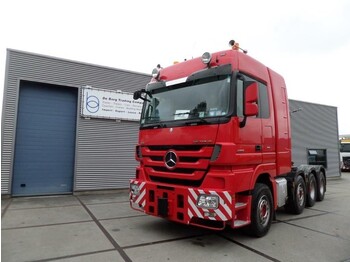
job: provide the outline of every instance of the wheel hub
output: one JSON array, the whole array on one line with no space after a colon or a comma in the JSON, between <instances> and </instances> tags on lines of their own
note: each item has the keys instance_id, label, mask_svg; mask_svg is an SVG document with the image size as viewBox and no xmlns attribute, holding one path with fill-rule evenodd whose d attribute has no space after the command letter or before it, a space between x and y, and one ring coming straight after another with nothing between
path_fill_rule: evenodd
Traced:
<instances>
[{"instance_id":1,"label":"wheel hub","mask_svg":"<svg viewBox=\"0 0 350 262\"><path fill-rule=\"evenodd\" d=\"M297 194L296 194L298 202L299 205L302 206L304 201L305 196L304 195L305 193L301 184L299 184L297 188Z\"/></svg>"},{"instance_id":2,"label":"wheel hub","mask_svg":"<svg viewBox=\"0 0 350 262\"><path fill-rule=\"evenodd\" d=\"M264 196L260 198L258 205L259 218L260 224L264 226L268 223L270 215L270 206L268 201L266 197L267 196Z\"/></svg>"}]
</instances>

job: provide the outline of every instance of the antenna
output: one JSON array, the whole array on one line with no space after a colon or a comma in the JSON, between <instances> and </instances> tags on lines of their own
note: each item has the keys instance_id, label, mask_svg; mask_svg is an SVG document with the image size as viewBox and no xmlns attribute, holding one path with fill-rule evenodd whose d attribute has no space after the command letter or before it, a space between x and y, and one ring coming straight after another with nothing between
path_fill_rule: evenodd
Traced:
<instances>
[{"instance_id":1,"label":"antenna","mask_svg":"<svg viewBox=\"0 0 350 262\"><path fill-rule=\"evenodd\" d=\"M290 114L292 114L303 110L303 108L296 108L298 109L290 110Z\"/></svg>"}]
</instances>

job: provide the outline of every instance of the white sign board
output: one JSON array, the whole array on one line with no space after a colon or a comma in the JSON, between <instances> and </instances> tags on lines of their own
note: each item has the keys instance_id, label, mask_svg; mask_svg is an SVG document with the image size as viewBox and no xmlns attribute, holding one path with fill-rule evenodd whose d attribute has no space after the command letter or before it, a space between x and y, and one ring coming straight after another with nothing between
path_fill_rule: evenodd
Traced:
<instances>
[{"instance_id":1,"label":"white sign board","mask_svg":"<svg viewBox=\"0 0 350 262\"><path fill-rule=\"evenodd\" d=\"M98 118L117 119L135 121L139 121L141 113L143 102L142 100L133 100L133 94L131 93L93 88L88 86L82 88L81 115L84 117Z\"/></svg>"}]
</instances>

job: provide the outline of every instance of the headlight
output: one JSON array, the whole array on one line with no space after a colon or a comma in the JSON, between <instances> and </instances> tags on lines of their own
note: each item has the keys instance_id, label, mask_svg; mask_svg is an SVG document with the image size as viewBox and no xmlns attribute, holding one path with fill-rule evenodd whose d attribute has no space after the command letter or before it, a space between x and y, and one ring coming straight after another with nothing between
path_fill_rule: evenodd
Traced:
<instances>
[{"instance_id":1,"label":"headlight","mask_svg":"<svg viewBox=\"0 0 350 262\"><path fill-rule=\"evenodd\" d=\"M210 161L216 161L219 156L221 149L221 145L215 144L214 148Z\"/></svg>"},{"instance_id":2,"label":"headlight","mask_svg":"<svg viewBox=\"0 0 350 262\"><path fill-rule=\"evenodd\" d=\"M140 189L138 185L136 184L132 184L131 183L130 188L132 194L137 196L140 195Z\"/></svg>"},{"instance_id":3,"label":"headlight","mask_svg":"<svg viewBox=\"0 0 350 262\"><path fill-rule=\"evenodd\" d=\"M197 206L202 208L211 209L217 209L219 204L219 197L216 195L199 195L197 202Z\"/></svg>"},{"instance_id":4,"label":"headlight","mask_svg":"<svg viewBox=\"0 0 350 262\"><path fill-rule=\"evenodd\" d=\"M136 146L136 151L135 149L137 158L141 159L142 157L142 155L141 146Z\"/></svg>"}]
</instances>

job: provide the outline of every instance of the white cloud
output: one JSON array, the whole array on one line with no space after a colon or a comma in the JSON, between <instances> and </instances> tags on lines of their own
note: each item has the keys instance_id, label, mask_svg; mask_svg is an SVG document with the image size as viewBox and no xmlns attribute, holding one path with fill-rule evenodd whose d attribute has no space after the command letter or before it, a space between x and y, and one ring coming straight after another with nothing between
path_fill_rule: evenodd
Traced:
<instances>
[{"instance_id":1,"label":"white cloud","mask_svg":"<svg viewBox=\"0 0 350 262\"><path fill-rule=\"evenodd\" d=\"M240 1L236 0L212 1L165 1L155 0L145 1L139 0L129 1L35 0L30 1L20 0L3 0L0 4L0 82L4 83L6 48L10 48L135 71L149 73L156 64L169 65L174 61L201 55L205 51L215 51L228 48L228 40L234 39L254 57L281 74L285 77L291 98L336 106L338 106L340 133L350 133L350 122L347 116L350 111L350 107L345 94L347 70L350 66L348 60L350 56L350 34L348 29L350 25L350 4L345 0L326 1L322 0L302 0L288 1L268 0L264 1L256 0Z\"/></svg>"}]
</instances>

